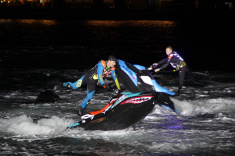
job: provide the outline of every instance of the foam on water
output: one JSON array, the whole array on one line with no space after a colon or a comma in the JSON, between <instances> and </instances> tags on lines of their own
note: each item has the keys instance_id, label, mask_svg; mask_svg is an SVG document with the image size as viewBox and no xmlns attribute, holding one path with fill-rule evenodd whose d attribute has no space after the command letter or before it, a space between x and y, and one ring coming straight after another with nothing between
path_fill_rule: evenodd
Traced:
<instances>
[{"instance_id":1,"label":"foam on water","mask_svg":"<svg viewBox=\"0 0 235 156\"><path fill-rule=\"evenodd\" d=\"M52 116L51 118L45 119L41 119L35 122L32 117L29 117L25 115L21 115L21 116L14 117L9 119L0 119L0 122L1 126L0 131L4 132L11 133L14 135L17 135L28 136L28 137L36 135L46 135L50 136L51 134L55 134L60 131L63 130L69 125L75 122L74 120L70 119L66 119L60 118L56 116Z\"/></svg>"},{"instance_id":2,"label":"foam on water","mask_svg":"<svg viewBox=\"0 0 235 156\"><path fill-rule=\"evenodd\" d=\"M235 110L233 93L234 89L233 84L225 85L217 84L213 84L203 87L184 87L182 97L175 97L171 98L180 114L176 114L171 110L156 105L154 110L144 119L133 127L128 128L124 130L110 131L86 131L82 129L65 130L65 128L80 119L76 114L76 110L86 95L86 90L82 89L76 90L62 90L54 92L60 96L60 100L55 103L33 103L39 93L32 90L1 92L1 102L5 103L6 109L0 113L0 130L1 138L12 140L12 139L18 143L24 143L21 150L18 150L18 154L22 154L29 155L33 153L29 150L35 149L35 153L45 153L48 149L64 153L72 151L79 154L88 154L89 152L101 155L129 155L139 155L148 153L155 154L166 154L173 153L188 154L186 153L196 154L201 151L206 151L212 155L215 150L226 149L229 151L234 148L234 124L235 119L234 114ZM102 91L98 89L91 102L86 109L88 111L98 110L108 103L113 94L111 91ZM18 148L8 142L0 149L6 152L1 154L12 154L12 148ZM173 91L178 88L169 86Z\"/></svg>"},{"instance_id":3,"label":"foam on water","mask_svg":"<svg viewBox=\"0 0 235 156\"><path fill-rule=\"evenodd\" d=\"M11 133L11 137L19 141L23 139L32 140L43 140L51 138L65 137L81 139L85 142L96 141L100 142L100 140L110 143L118 144L120 146L124 146L128 145L130 149L137 149L140 151L146 151L154 153L163 152L169 153L193 151L208 149L209 150L216 148L216 146L221 146L219 142L221 138L228 140L227 138L233 138L233 134L228 130L208 130L186 129L182 127L186 126L182 122L174 123L167 122L170 120L180 120L181 116L175 115L169 111L164 111L171 116L166 116L157 109L148 116L143 122L143 124L149 124L154 127L145 127L145 125L141 125L134 128L129 128L124 130L110 131L87 131L80 129L76 129L63 131L67 126L75 122L74 120L62 118L55 116L45 119L41 119L35 122L32 118L25 115L19 116L13 118L0 120L1 127L0 131L8 133ZM96 150L96 146L88 148L88 151L97 151L100 155L103 150ZM233 122L232 119L223 116L220 118L226 122ZM108 154L113 154L117 153L115 146ZM222 146L230 148L232 145L228 143ZM124 154L128 151L119 151L119 154ZM159 112L161 116L156 116ZM195 123L193 121L192 125L200 123ZM159 125L156 127L153 125Z\"/></svg>"},{"instance_id":4,"label":"foam on water","mask_svg":"<svg viewBox=\"0 0 235 156\"><path fill-rule=\"evenodd\" d=\"M31 117L26 115L17 116L12 118L6 119L0 119L1 126L0 130L17 134L26 135L47 135L61 128L62 129L75 122L73 119L69 119L61 118L57 116L53 116L49 118L43 118L36 121ZM184 100L183 101L172 98L172 100L175 104L180 116L195 116L205 114L214 114L218 116L217 120L221 120L225 122L233 122L234 118L227 116L222 115L224 114L230 114L234 112L233 101L235 101L231 98L223 99L223 98L188 101ZM163 108L159 106L155 106L155 110L143 120L149 122L159 122L166 118L163 116L156 116L157 113L161 115L166 114L176 116L176 114L170 110ZM49 107L50 105L43 104L36 107ZM111 133L114 134L116 133Z\"/></svg>"},{"instance_id":5,"label":"foam on water","mask_svg":"<svg viewBox=\"0 0 235 156\"><path fill-rule=\"evenodd\" d=\"M172 98L173 103L174 101L175 106L179 112L180 115L193 116L201 114L205 114L207 113L216 114L221 112L224 113L232 114L235 110L234 103L235 100L232 98L215 98L211 99L197 100L189 101L183 100L183 101Z\"/></svg>"}]
</instances>

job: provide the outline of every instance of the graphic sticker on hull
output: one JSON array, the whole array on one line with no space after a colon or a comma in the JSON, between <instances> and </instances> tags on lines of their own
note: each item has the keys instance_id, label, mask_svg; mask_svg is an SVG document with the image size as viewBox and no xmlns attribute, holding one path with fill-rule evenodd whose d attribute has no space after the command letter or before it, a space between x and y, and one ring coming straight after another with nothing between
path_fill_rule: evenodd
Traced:
<instances>
[{"instance_id":1,"label":"graphic sticker on hull","mask_svg":"<svg viewBox=\"0 0 235 156\"><path fill-rule=\"evenodd\" d=\"M153 96L140 96L142 97L138 97L132 98L122 102L121 105L129 103L134 104L139 104L150 100Z\"/></svg>"}]
</instances>

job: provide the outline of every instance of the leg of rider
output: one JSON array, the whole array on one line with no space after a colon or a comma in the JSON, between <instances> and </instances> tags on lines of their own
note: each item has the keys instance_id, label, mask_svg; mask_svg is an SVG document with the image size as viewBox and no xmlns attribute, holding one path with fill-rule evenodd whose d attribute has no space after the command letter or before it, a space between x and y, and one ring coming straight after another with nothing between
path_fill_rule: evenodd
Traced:
<instances>
[{"instance_id":1,"label":"leg of rider","mask_svg":"<svg viewBox=\"0 0 235 156\"><path fill-rule=\"evenodd\" d=\"M76 89L80 87L81 87L83 80L85 75L83 75L80 79L73 83L71 82L67 82L63 83L63 87L71 88L72 89Z\"/></svg>"},{"instance_id":2,"label":"leg of rider","mask_svg":"<svg viewBox=\"0 0 235 156\"><path fill-rule=\"evenodd\" d=\"M181 69L179 72L179 87L177 91L178 94L180 94L180 90L181 90L184 83L185 74L187 69L187 66L185 66L182 68Z\"/></svg>"},{"instance_id":3,"label":"leg of rider","mask_svg":"<svg viewBox=\"0 0 235 156\"><path fill-rule=\"evenodd\" d=\"M87 87L87 96L86 97L82 103L79 109L79 115L81 116L82 115L84 110L89 103L93 96L95 92L96 86L96 84L91 84L93 85L88 84Z\"/></svg>"}]
</instances>

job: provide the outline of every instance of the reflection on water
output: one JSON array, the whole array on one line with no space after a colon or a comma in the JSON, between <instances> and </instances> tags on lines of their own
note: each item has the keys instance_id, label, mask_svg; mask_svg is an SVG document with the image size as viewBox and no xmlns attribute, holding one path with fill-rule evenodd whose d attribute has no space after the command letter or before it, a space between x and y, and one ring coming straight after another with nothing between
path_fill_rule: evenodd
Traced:
<instances>
[{"instance_id":1,"label":"reflection on water","mask_svg":"<svg viewBox=\"0 0 235 156\"><path fill-rule=\"evenodd\" d=\"M26 59L26 57L21 56L8 56L12 61L7 61L16 63L20 60L24 60L21 64L27 63L31 60L31 66L33 62L38 62L39 59L32 61L35 56L35 51L40 55L40 52L55 53L53 52L67 54L67 56L60 56L59 60L65 58L71 61L67 63L67 66L71 62L76 62L80 64L75 58L82 58L84 53L89 53L96 58L105 59L100 57L104 54L104 56L112 54L119 56L119 58L126 59L130 61L133 60L134 55L137 63L140 58L144 64L143 55L148 54L150 59L152 54L161 52L165 45L173 43L176 37L175 30L177 26L177 22L171 21L149 20L129 20L125 21L105 20L90 20L86 21L70 20L49 20L27 19L1 19L0 22L1 34L2 38L1 47L4 47L8 50L15 50L16 47L20 47L19 53L29 52L27 57L32 59ZM46 59L45 56L38 56L36 58ZM20 57L21 59L13 61L15 57ZM71 56L71 53L78 55L76 56ZM56 46L58 50L54 50ZM32 52L34 56L30 56ZM46 57L50 58L53 56L48 56ZM149 66L149 59L148 64Z\"/></svg>"},{"instance_id":2,"label":"reflection on water","mask_svg":"<svg viewBox=\"0 0 235 156\"><path fill-rule=\"evenodd\" d=\"M111 53L133 63L140 62L144 65L148 65L165 57L164 48L169 45L173 46L176 51L178 51L187 62L189 66L193 69L197 68L206 70L204 64L208 64L207 68L218 70L214 63L208 63L208 60L212 61L217 59L210 59L212 53L214 58L222 59L224 65L219 67L224 69L223 66L229 67L234 70L228 63L226 55L221 55L221 51L231 51L232 40L225 35L234 33L234 26L225 22L215 21L211 22L207 21L200 22L191 20L190 22L174 21L150 20L86 20L82 21L78 20L56 20L22 19L0 19L0 46L7 51L14 51L16 47L21 49L16 51L22 54L22 51L35 52L45 51L49 52L66 53L69 55L62 57L79 64L75 58L82 58L83 53L88 53L95 57L94 59L104 59L100 56L105 56ZM71 57L71 53L79 55ZM0 60L3 60L5 56L0 56ZM9 58L14 58L17 56L9 56ZM1 54L5 51L0 50ZM198 63L199 59L202 63Z\"/></svg>"},{"instance_id":3,"label":"reflection on water","mask_svg":"<svg viewBox=\"0 0 235 156\"><path fill-rule=\"evenodd\" d=\"M15 21L19 23L32 24L39 24L48 25L48 26L57 24L57 21L55 20L43 20L29 19L18 19Z\"/></svg>"},{"instance_id":4,"label":"reflection on water","mask_svg":"<svg viewBox=\"0 0 235 156\"><path fill-rule=\"evenodd\" d=\"M0 24L7 23L14 23L29 24L38 24L49 25L53 25L57 24L57 21L55 20L48 20L32 19L0 19Z\"/></svg>"},{"instance_id":5,"label":"reflection on water","mask_svg":"<svg viewBox=\"0 0 235 156\"><path fill-rule=\"evenodd\" d=\"M88 26L89 25L98 26L127 26L144 27L175 27L176 23L177 22L172 21L168 21L152 20L135 20L121 21L117 21L111 20L113 21L107 20L89 20L91 21L87 21Z\"/></svg>"},{"instance_id":6,"label":"reflection on water","mask_svg":"<svg viewBox=\"0 0 235 156\"><path fill-rule=\"evenodd\" d=\"M116 27L125 26L144 27L174 27L176 26L176 22L172 21L153 20L129 20L125 21L107 20L97 20L79 21L65 21L51 20L43 19L45 20L39 19L0 19L0 24L9 23L28 24L33 24L31 25L39 24L51 26L49 25L63 24L61 23L67 24L65 23L69 24L71 23L81 25L79 24L90 26L97 26Z\"/></svg>"}]
</instances>

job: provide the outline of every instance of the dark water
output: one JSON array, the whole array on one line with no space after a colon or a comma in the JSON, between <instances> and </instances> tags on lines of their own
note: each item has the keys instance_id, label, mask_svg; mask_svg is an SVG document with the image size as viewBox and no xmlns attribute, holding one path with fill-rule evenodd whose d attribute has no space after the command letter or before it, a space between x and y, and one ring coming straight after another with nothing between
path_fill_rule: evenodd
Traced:
<instances>
[{"instance_id":1,"label":"dark water","mask_svg":"<svg viewBox=\"0 0 235 156\"><path fill-rule=\"evenodd\" d=\"M204 20L190 19L183 21L136 20L122 21L112 21L92 20L86 21L66 20L62 21L56 20L0 20L0 37L1 41L0 58L0 135L1 155L124 155L234 155L235 137L235 108L234 103L235 89L233 61L232 55L233 47L233 42L229 36L234 36L234 25L231 21L220 18L219 20L203 19ZM54 103L44 102L35 102L39 92L53 87L52 81L56 80L67 81L75 81L86 71L91 68L101 59L106 59L111 53L123 60L133 63L148 66L165 57L164 49L167 45L171 45L181 54L192 69L203 73L208 71L210 78L198 76L187 76L182 95L172 99L180 113L177 115L170 111L157 106L153 112L135 126L125 130L113 131L89 131L79 130L63 131L65 127L79 120L76 111L86 94L86 90L82 89L76 90L62 90L54 92L61 98ZM159 84L173 91L177 90L177 73L172 72L170 67L166 71L154 75ZM96 110L103 107L115 93L98 88L91 104L87 107L87 111Z\"/></svg>"},{"instance_id":2,"label":"dark water","mask_svg":"<svg viewBox=\"0 0 235 156\"><path fill-rule=\"evenodd\" d=\"M221 17L217 21L207 18L202 20L196 19L188 19L181 21L153 21L149 20L145 21L132 20L128 21L77 21L37 20L8 20L4 19L0 20L1 54L1 66L20 67L26 68L30 67L43 68L63 68L84 69L88 65L92 66L98 60L107 58L111 53L122 59L133 63L137 62L144 65L150 65L153 61L157 61L165 56L164 50L166 46L171 45L186 59L190 67L196 70L217 70L230 71L235 69L231 65L232 61L233 41L231 37L235 35L234 24L231 20L226 20Z\"/></svg>"}]
</instances>

